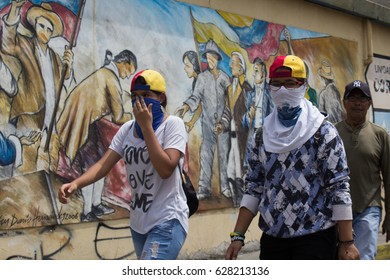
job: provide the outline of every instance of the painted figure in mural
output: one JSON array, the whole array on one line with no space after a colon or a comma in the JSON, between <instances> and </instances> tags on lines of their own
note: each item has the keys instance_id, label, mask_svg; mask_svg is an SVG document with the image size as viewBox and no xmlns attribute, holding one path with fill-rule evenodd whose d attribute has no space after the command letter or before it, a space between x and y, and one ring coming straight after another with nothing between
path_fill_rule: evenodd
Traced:
<instances>
[{"instance_id":1,"label":"painted figure in mural","mask_svg":"<svg viewBox=\"0 0 390 280\"><path fill-rule=\"evenodd\" d=\"M341 259L359 259L359 253L354 244L352 228L352 202L349 190L349 173L343 143L336 129L312 103L304 98L306 87L306 73L303 61L297 56L277 56L269 70L271 96L276 107L266 119L262 128L257 131L250 150L249 168L245 178L246 189L242 200L238 218L234 230L231 234L231 243L225 255L225 259L236 259L244 243L245 233L256 214L260 211L259 226L262 231L260 243L260 259L334 259L337 255Z\"/></svg>"},{"instance_id":2,"label":"painted figure in mural","mask_svg":"<svg viewBox=\"0 0 390 280\"><path fill-rule=\"evenodd\" d=\"M0 124L0 181L6 179L11 178L14 174L15 169L21 165L23 161L22 154L23 150L23 146L28 146L32 145L39 140L40 135L40 131L32 131L27 135L20 135L20 133L13 124L8 123L4 124Z\"/></svg>"},{"instance_id":3,"label":"painted figure in mural","mask_svg":"<svg viewBox=\"0 0 390 280\"><path fill-rule=\"evenodd\" d=\"M227 197L232 197L234 207L238 207L242 198L244 182L243 183L244 165L243 167L245 156L249 130L249 124L245 125L244 121L248 111L247 104L248 95L253 91L245 76L246 70L246 64L244 58L240 52L233 52L231 55L230 66L232 73L232 83L228 88L228 97L221 121L216 126L216 130L218 134L222 133L223 131L230 132L230 148L228 158L227 170L228 176L229 188L225 188L223 194Z\"/></svg>"},{"instance_id":4,"label":"painted figure in mural","mask_svg":"<svg viewBox=\"0 0 390 280\"><path fill-rule=\"evenodd\" d=\"M184 70L186 73L188 77L193 79L191 91L191 94L193 94L198 76L200 74L201 70L197 53L193 51L186 51L183 56ZM190 132L201 115L202 111L202 108L200 104L192 116L192 118L187 122L185 122L186 127L188 132Z\"/></svg>"},{"instance_id":5,"label":"painted figure in mural","mask_svg":"<svg viewBox=\"0 0 390 280\"><path fill-rule=\"evenodd\" d=\"M310 101L311 101L314 106L318 107L317 94L316 90L310 86L309 81L309 68L306 62L304 60L304 62L306 69L307 79L306 84L307 82L307 87L305 95L305 98ZM295 55L292 45L291 36L291 34L287 27L283 30L283 34L285 37L287 42L288 48L288 54L291 55Z\"/></svg>"},{"instance_id":6,"label":"painted figure in mural","mask_svg":"<svg viewBox=\"0 0 390 280\"><path fill-rule=\"evenodd\" d=\"M17 146L21 152L21 145L19 139L15 136L11 134L8 138L4 135L2 129L0 132L0 181L4 179L11 178L13 170L15 164L20 166L21 160L20 156L18 161L17 159Z\"/></svg>"},{"instance_id":7,"label":"painted figure in mural","mask_svg":"<svg viewBox=\"0 0 390 280\"><path fill-rule=\"evenodd\" d=\"M309 68L306 62L304 62L307 75L307 87L305 95L305 98L311 102L314 106L318 107L317 94L316 90L312 87L310 85L308 81L309 79Z\"/></svg>"},{"instance_id":8,"label":"painted figure in mural","mask_svg":"<svg viewBox=\"0 0 390 280\"><path fill-rule=\"evenodd\" d=\"M6 63L3 60L4 57L7 57L0 51L0 109L1 107L0 114L0 125L9 123L10 108L12 99L17 93L17 82L14 74L10 70Z\"/></svg>"},{"instance_id":9,"label":"painted figure in mural","mask_svg":"<svg viewBox=\"0 0 390 280\"><path fill-rule=\"evenodd\" d=\"M321 65L318 71L318 73L326 86L319 92L318 97L318 107L321 112L326 112L328 115L328 120L333 123L336 123L342 120L342 116L341 99L340 94L335 84L333 71L330 62L327 60L322 60Z\"/></svg>"},{"instance_id":10,"label":"painted figure in mural","mask_svg":"<svg viewBox=\"0 0 390 280\"><path fill-rule=\"evenodd\" d=\"M265 62L260 58L258 57L253 60L253 68L254 70L253 75L254 83L253 90L249 96L247 106L249 110L248 114L246 115L245 122L250 124L250 133L247 139L250 139L257 128L261 127L264 121L265 117L270 114L274 107L269 91L269 87L266 81L267 72Z\"/></svg>"},{"instance_id":11,"label":"painted figure in mural","mask_svg":"<svg viewBox=\"0 0 390 280\"><path fill-rule=\"evenodd\" d=\"M366 119L368 109L372 104L372 100L369 85L359 80L355 80L347 85L345 89L343 102L346 113L346 119L341 122L337 123L336 127L344 143L348 159L348 164L350 171L351 194L353 203L353 226L356 236L355 242L360 253L361 259L375 259L377 251L377 246L380 224L382 220L382 209L381 192L383 187L385 198L385 211L386 215L382 227L385 234L387 243L390 239L390 138L386 130L374 124Z\"/></svg>"},{"instance_id":12,"label":"painted figure in mural","mask_svg":"<svg viewBox=\"0 0 390 280\"><path fill-rule=\"evenodd\" d=\"M3 62L4 54L0 54L0 109L1 107L0 116L0 181L12 177L15 168L19 167L22 163L22 145L31 145L39 140L40 134L38 131L32 131L26 136L20 135L13 124L9 123L9 114L10 98L14 97L17 93L17 83L9 68Z\"/></svg>"},{"instance_id":13,"label":"painted figure in mural","mask_svg":"<svg viewBox=\"0 0 390 280\"><path fill-rule=\"evenodd\" d=\"M102 158L85 173L74 181L63 185L59 192L59 200L63 203L67 203L68 197L80 189L104 177L122 157L125 162L129 181L131 186L130 225L134 246L138 259L176 259L185 240L188 230L188 216L189 212L181 182L181 176L178 164L182 165L187 139L187 135L183 121L180 117L166 115L163 110L167 103L165 80L156 70L145 70L136 74L132 81L131 88L133 107L134 121L126 122L119 130L113 139L109 148Z\"/></svg>"},{"instance_id":14,"label":"painted figure in mural","mask_svg":"<svg viewBox=\"0 0 390 280\"><path fill-rule=\"evenodd\" d=\"M21 146L20 142L18 138L11 134L5 133L4 128L5 125L12 126L7 124L8 122L8 114L3 114L9 104L9 98L13 97L17 92L17 84L15 79L7 66L3 63L2 56L0 56L0 106L1 110L0 115L0 180L11 177L14 165L19 166L21 162L20 156L16 163L17 155L17 146L21 152Z\"/></svg>"},{"instance_id":15,"label":"painted figure in mural","mask_svg":"<svg viewBox=\"0 0 390 280\"><path fill-rule=\"evenodd\" d=\"M16 95L17 91L17 84L16 80L7 66L3 61L2 55L0 52L0 95L4 94L10 98L14 97ZM1 123L3 123L2 120Z\"/></svg>"},{"instance_id":16,"label":"painted figure in mural","mask_svg":"<svg viewBox=\"0 0 390 280\"><path fill-rule=\"evenodd\" d=\"M191 90L190 94L192 94L194 90L198 76L201 71L200 63L199 62L198 55L195 51L189 50L184 53L182 59L184 66L184 70L188 78L193 79ZM187 132L190 132L193 128L196 122L200 117L202 112L202 108L200 104L189 121L186 121L185 124ZM190 174L189 162L189 158L188 145L186 148L185 158L183 166L183 170ZM178 114L177 110L174 114Z\"/></svg>"},{"instance_id":17,"label":"painted figure in mural","mask_svg":"<svg viewBox=\"0 0 390 280\"><path fill-rule=\"evenodd\" d=\"M266 66L264 62L260 57L256 57L253 62L253 81L254 83L252 92L249 94L246 105L249 109L244 119L244 126L249 126L249 131L246 148L247 152L244 161L244 172L246 172L248 165L248 153L250 145L250 142L256 130L260 127L262 127L265 117L269 115L273 109L274 105L271 97L269 92L269 88L268 84L266 80L267 75L267 71Z\"/></svg>"},{"instance_id":18,"label":"painted figure in mural","mask_svg":"<svg viewBox=\"0 0 390 280\"><path fill-rule=\"evenodd\" d=\"M193 93L184 103L184 105L177 110L179 116L183 118L188 111L194 112L200 104L202 107L202 141L200 149L200 173L198 185L198 195L199 199L211 198L212 194L211 190L212 186L211 182L214 157L215 153L215 149L217 149L219 173L220 178L221 194L226 193L226 189L228 188L227 171L226 165L227 161L229 142L229 133L224 133L217 135L215 131L215 124L220 121L226 103L227 89L230 84L229 76L224 72L218 68L218 61L222 59L217 44L212 40L208 40L205 50L202 55L207 61L208 65L208 69L199 74Z\"/></svg>"},{"instance_id":19,"label":"painted figure in mural","mask_svg":"<svg viewBox=\"0 0 390 280\"><path fill-rule=\"evenodd\" d=\"M108 147L104 145L102 139L105 138L107 143L111 142L107 135L99 129L98 123L107 120L116 124L121 125L131 119L131 114L124 112L120 79L128 79L137 70L137 60L135 55L129 50L124 50L112 58L109 57L111 52L107 51L105 59L105 65L91 74L74 88L65 101L63 110L57 123L57 129L61 144L64 148L65 153L70 162L70 168L78 169L78 174L82 174L100 159L106 151ZM84 200L84 205L83 212L80 216L81 221L90 221L97 220L97 216L112 214L115 210L102 203L102 195L104 187L104 178L86 187L81 190Z\"/></svg>"},{"instance_id":20,"label":"painted figure in mural","mask_svg":"<svg viewBox=\"0 0 390 280\"><path fill-rule=\"evenodd\" d=\"M32 38L22 35L17 32L17 28L22 19L20 13L21 7L25 4L25 0L11 1L11 7L9 13L3 17L2 49L5 53L17 58L21 68L21 72L17 79L18 87L18 93L13 97L10 114L10 121L20 130L37 130L42 131L42 141L39 141L29 149L25 149L23 155L23 167L21 172L34 171L38 169L43 169L48 170L49 166L49 155L43 152L43 148L39 149L37 156L37 151L40 144L45 142L46 134L46 130L50 125L56 99L58 92L61 72L65 64L67 65L67 71L65 74L65 80L71 81L73 54L71 50L65 49L64 54L62 58L50 48L49 43L52 38L63 35L63 23L59 16L53 12L49 3L44 3L40 6L34 5L29 8L26 14L26 18L28 22L33 28L33 34ZM55 143L56 136L54 132L52 138Z\"/></svg>"}]
</instances>

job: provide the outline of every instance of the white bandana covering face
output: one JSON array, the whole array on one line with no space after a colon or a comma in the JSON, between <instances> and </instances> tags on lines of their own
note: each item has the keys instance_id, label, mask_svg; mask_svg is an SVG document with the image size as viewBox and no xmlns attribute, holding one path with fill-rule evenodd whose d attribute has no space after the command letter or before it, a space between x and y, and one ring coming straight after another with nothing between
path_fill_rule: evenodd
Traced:
<instances>
[{"instance_id":1,"label":"white bandana covering face","mask_svg":"<svg viewBox=\"0 0 390 280\"><path fill-rule=\"evenodd\" d=\"M301 101L304 97L306 90L306 84L304 84L299 87L300 88L288 89L283 86L281 87L277 90L272 90L271 88L270 92L271 96L276 108L280 108L284 106L287 106L291 108L294 108L300 105Z\"/></svg>"},{"instance_id":2,"label":"white bandana covering face","mask_svg":"<svg viewBox=\"0 0 390 280\"><path fill-rule=\"evenodd\" d=\"M300 147L308 140L312 137L321 125L325 117L320 112L311 102L307 100L304 96L306 89L306 85L302 85L301 87L292 90L288 90L283 87L276 91L271 91L271 95L276 108L265 119L263 129L263 139L265 150L274 153L286 153ZM290 127L286 127L279 121L277 109L285 106L294 107L300 106L302 109L296 124Z\"/></svg>"}]
</instances>

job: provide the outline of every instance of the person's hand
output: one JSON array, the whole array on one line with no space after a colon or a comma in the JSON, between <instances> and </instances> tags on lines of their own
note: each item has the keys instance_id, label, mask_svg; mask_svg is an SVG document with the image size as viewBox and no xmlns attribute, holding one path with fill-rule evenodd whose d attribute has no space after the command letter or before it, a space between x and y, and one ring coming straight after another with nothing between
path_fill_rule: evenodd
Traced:
<instances>
[{"instance_id":1,"label":"person's hand","mask_svg":"<svg viewBox=\"0 0 390 280\"><path fill-rule=\"evenodd\" d=\"M188 133L193 129L195 123L192 121L188 121L190 122L185 122L185 126Z\"/></svg>"},{"instance_id":2,"label":"person's hand","mask_svg":"<svg viewBox=\"0 0 390 280\"><path fill-rule=\"evenodd\" d=\"M180 107L175 111L175 115L179 116L181 118L185 117L184 116L187 112L189 110L189 106L186 104L184 104L184 105Z\"/></svg>"},{"instance_id":3,"label":"person's hand","mask_svg":"<svg viewBox=\"0 0 390 280\"><path fill-rule=\"evenodd\" d=\"M20 137L20 141L22 144L27 146L30 145L34 144L36 142L41 138L42 132L38 131L32 130L29 134L28 136L22 136Z\"/></svg>"},{"instance_id":4,"label":"person's hand","mask_svg":"<svg viewBox=\"0 0 390 280\"><path fill-rule=\"evenodd\" d=\"M148 126L152 126L153 115L152 112L152 104L150 104L147 107L142 96L136 96L136 100L133 107L133 113L134 117L141 129L146 127Z\"/></svg>"},{"instance_id":5,"label":"person's hand","mask_svg":"<svg viewBox=\"0 0 390 280\"><path fill-rule=\"evenodd\" d=\"M76 184L72 182L71 183L63 184L60 189L58 193L58 198L61 203L66 204L68 203L68 199L71 195L77 191L77 184Z\"/></svg>"},{"instance_id":6,"label":"person's hand","mask_svg":"<svg viewBox=\"0 0 390 280\"><path fill-rule=\"evenodd\" d=\"M289 28L285 28L283 31L283 33L287 41L290 41L291 39L291 35L288 29Z\"/></svg>"},{"instance_id":7,"label":"person's hand","mask_svg":"<svg viewBox=\"0 0 390 280\"><path fill-rule=\"evenodd\" d=\"M215 126L214 130L217 135L218 133L218 135L222 133L223 132L223 128L222 124L218 123L215 125Z\"/></svg>"},{"instance_id":8,"label":"person's hand","mask_svg":"<svg viewBox=\"0 0 390 280\"><path fill-rule=\"evenodd\" d=\"M348 243L346 244L339 244L338 249L338 258L341 260L358 260L360 259L360 255L358 250L354 244L352 243Z\"/></svg>"},{"instance_id":9,"label":"person's hand","mask_svg":"<svg viewBox=\"0 0 390 280\"><path fill-rule=\"evenodd\" d=\"M233 243L232 241L228 248L225 254L225 259L228 260L236 260L239 252L241 250L242 246L242 242L240 241L234 241Z\"/></svg>"},{"instance_id":10,"label":"person's hand","mask_svg":"<svg viewBox=\"0 0 390 280\"><path fill-rule=\"evenodd\" d=\"M248 115L251 120L254 118L255 114L255 110L256 110L254 106L251 106L249 109Z\"/></svg>"},{"instance_id":11,"label":"person's hand","mask_svg":"<svg viewBox=\"0 0 390 280\"><path fill-rule=\"evenodd\" d=\"M67 72L65 73L65 77L68 79L70 77L72 70L73 59L74 55L71 49L66 45L63 57L63 63L67 65Z\"/></svg>"},{"instance_id":12,"label":"person's hand","mask_svg":"<svg viewBox=\"0 0 390 280\"><path fill-rule=\"evenodd\" d=\"M23 6L27 1L28 0L13 0L11 3L12 6L16 8L19 8Z\"/></svg>"}]
</instances>

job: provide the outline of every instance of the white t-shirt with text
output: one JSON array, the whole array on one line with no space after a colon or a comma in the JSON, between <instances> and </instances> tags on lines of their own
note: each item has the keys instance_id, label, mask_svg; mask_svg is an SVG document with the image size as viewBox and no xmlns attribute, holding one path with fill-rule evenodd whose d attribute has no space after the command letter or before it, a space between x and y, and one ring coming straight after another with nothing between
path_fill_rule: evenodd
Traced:
<instances>
[{"instance_id":1,"label":"white t-shirt with text","mask_svg":"<svg viewBox=\"0 0 390 280\"><path fill-rule=\"evenodd\" d=\"M109 148L121 155L125 163L129 183L131 187L130 220L130 227L135 231L141 234L145 234L155 226L172 219L178 219L186 232L188 232L188 215L189 211L187 206L185 194L181 185L181 177L179 168L177 167L169 178L165 179L161 178L151 163L148 151L144 140L134 137L134 121L127 121L119 130L113 139ZM157 138L164 150L172 148L179 150L182 154L181 165L187 142L187 133L182 119L175 116L168 116L168 118L159 126L155 132Z\"/></svg>"}]
</instances>

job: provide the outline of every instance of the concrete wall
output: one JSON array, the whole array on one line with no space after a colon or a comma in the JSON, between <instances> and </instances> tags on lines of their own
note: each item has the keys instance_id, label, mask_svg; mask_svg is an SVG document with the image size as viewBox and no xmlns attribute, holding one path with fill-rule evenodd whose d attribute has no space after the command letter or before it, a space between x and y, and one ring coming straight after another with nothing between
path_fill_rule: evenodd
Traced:
<instances>
[{"instance_id":1,"label":"concrete wall","mask_svg":"<svg viewBox=\"0 0 390 280\"><path fill-rule=\"evenodd\" d=\"M104 259L135 258L128 228L128 218L103 222L105 226L96 222L72 224L67 225L4 231L0 232L0 258L53 259ZM201 0L188 0L183 2L242 15L276 23L283 24L327 34L345 39L354 41L358 43L359 70L355 78L364 79L365 62L368 56L367 51L367 24L365 19L339 12L300 0ZM190 230L187 240L179 258L188 259L194 258L201 259L215 258L221 256L229 243L229 232L233 229L238 209L225 209L200 212L190 218ZM374 53L390 56L390 27L372 22L372 48ZM257 221L254 220L247 234L247 244L243 249L247 251L258 249L258 241L261 233L257 226Z\"/></svg>"}]
</instances>

